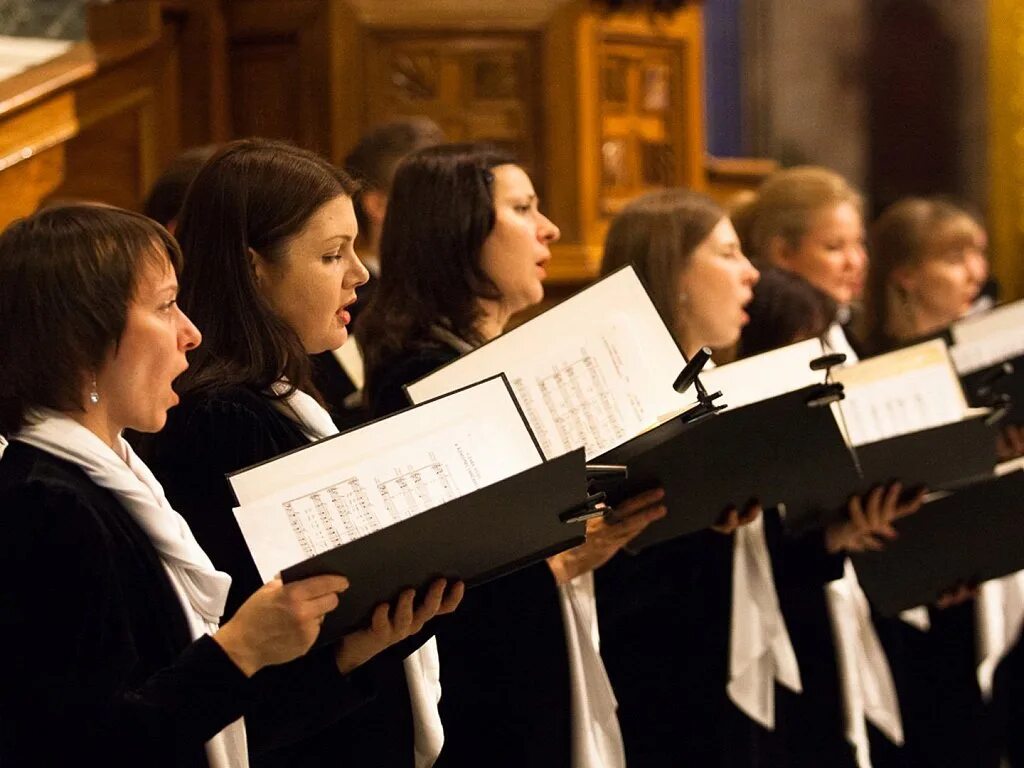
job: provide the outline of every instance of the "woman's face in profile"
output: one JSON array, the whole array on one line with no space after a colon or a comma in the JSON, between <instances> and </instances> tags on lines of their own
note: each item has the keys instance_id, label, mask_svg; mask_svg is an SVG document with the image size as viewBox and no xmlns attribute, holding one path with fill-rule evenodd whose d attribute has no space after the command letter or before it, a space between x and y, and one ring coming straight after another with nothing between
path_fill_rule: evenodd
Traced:
<instances>
[{"instance_id":1,"label":"woman's face in profile","mask_svg":"<svg viewBox=\"0 0 1024 768\"><path fill-rule=\"evenodd\" d=\"M145 260L134 296L127 309L125 327L121 338L96 376L96 388L100 396L100 407L105 409L108 421L118 429L131 428L141 432L157 432L165 425L167 411L179 401L171 383L187 369L186 352L196 347L201 341L201 334L177 305L178 282L170 262L165 257Z\"/></svg>"},{"instance_id":2,"label":"woman's face in profile","mask_svg":"<svg viewBox=\"0 0 1024 768\"><path fill-rule=\"evenodd\" d=\"M694 251L686 268L680 273L678 287L679 299L677 335L687 354L691 354L702 345L720 348L734 344L739 338L742 328L749 320L745 308L753 299L753 288L759 278L759 273L742 252L739 240L730 219L723 217Z\"/></svg>"},{"instance_id":3,"label":"woman's face in profile","mask_svg":"<svg viewBox=\"0 0 1024 768\"><path fill-rule=\"evenodd\" d=\"M481 264L484 271L499 290L501 303L510 314L514 313L540 302L544 295L542 280L546 277L545 266L552 256L548 246L559 238L559 229L539 211L537 196L529 177L520 166L508 164L494 167L493 197L495 212L495 225L485 241L481 253Z\"/></svg>"},{"instance_id":4,"label":"woman's face in profile","mask_svg":"<svg viewBox=\"0 0 1024 768\"><path fill-rule=\"evenodd\" d=\"M315 354L340 347L348 338L347 327L352 318L346 308L356 300L356 289L368 280L368 272L355 254L354 243L358 230L351 197L339 196L323 204L310 218L302 229L285 243L283 256L274 264L256 254L252 256L260 289L276 313L289 324L299 337L307 354Z\"/></svg>"},{"instance_id":5,"label":"woman's face in profile","mask_svg":"<svg viewBox=\"0 0 1024 768\"><path fill-rule=\"evenodd\" d=\"M775 260L776 266L797 273L843 307L859 298L863 291L868 261L865 245L865 233L861 214L854 204L845 202L821 208L812 215L806 231L797 248L784 246Z\"/></svg>"},{"instance_id":6,"label":"woman's face in profile","mask_svg":"<svg viewBox=\"0 0 1024 768\"><path fill-rule=\"evenodd\" d=\"M920 259L913 265L895 272L893 278L920 317L921 322L930 326L919 330L928 331L945 327L966 315L976 299L988 275L988 262L986 254L987 239L983 230L972 221L966 226L954 220L939 226L926 244Z\"/></svg>"}]
</instances>

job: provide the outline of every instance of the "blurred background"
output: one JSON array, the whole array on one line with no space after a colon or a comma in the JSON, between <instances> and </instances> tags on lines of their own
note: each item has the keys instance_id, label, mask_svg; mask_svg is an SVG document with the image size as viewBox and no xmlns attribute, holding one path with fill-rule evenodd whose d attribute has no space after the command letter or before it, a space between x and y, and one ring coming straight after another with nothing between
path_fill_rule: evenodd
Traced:
<instances>
[{"instance_id":1,"label":"blurred background","mask_svg":"<svg viewBox=\"0 0 1024 768\"><path fill-rule=\"evenodd\" d=\"M286 0L0 0L0 226L53 197L89 197L135 208L152 179L183 148L254 134L286 138L340 161L365 130L397 115L428 114L455 140L488 140L514 150L538 179L545 207L564 233L550 281L568 290L593 276L608 219L635 195L654 187L678 184L703 189L724 200L755 185L778 165L821 164L841 172L866 194L869 218L895 199L908 194L948 194L986 218L993 266L1007 299L1024 295L1024 186L1024 6L1014 0Z\"/></svg>"}]
</instances>

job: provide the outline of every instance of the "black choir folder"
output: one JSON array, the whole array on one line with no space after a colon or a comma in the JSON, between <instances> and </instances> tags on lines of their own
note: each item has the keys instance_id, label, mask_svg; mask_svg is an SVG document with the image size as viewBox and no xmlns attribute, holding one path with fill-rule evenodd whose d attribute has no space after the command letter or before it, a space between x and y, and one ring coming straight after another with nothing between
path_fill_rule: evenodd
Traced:
<instances>
[{"instance_id":1,"label":"black choir folder","mask_svg":"<svg viewBox=\"0 0 1024 768\"><path fill-rule=\"evenodd\" d=\"M496 377L300 449L230 476L240 506L235 515L265 581L279 571L286 582L326 573L340 573L351 581L336 610L327 616L317 642L325 643L366 624L376 604L394 599L404 588L422 588L438 577L463 580L471 587L521 568L585 541L585 525L580 522L561 522L588 509L585 460L582 449L545 462L504 377Z\"/></svg>"},{"instance_id":2,"label":"black choir folder","mask_svg":"<svg viewBox=\"0 0 1024 768\"><path fill-rule=\"evenodd\" d=\"M976 474L977 424L944 427L926 434L883 439L861 447L863 458L849 448L827 402L842 396L842 387L824 384L825 374L810 365L823 355L821 342L813 339L701 373L707 391L721 390L728 410L695 423L694 416L715 412L721 404L694 403L693 388L681 395L672 386L687 363L631 266L608 276L547 311L406 387L411 402L422 402L488 376L505 372L546 457L552 457L584 445L588 461L628 466L628 480L606 488L613 503L652 486L665 486L672 513L646 530L632 545L636 549L711 526L728 505L741 506L754 498L766 505L785 503L787 525L797 528L819 525L843 513L848 495L867 491L874 484L898 476L910 485L925 483L932 488L948 487ZM944 343L927 348L924 362L939 365L948 387L960 392ZM867 368L873 382L889 371L876 363ZM885 407L902 400L883 389ZM938 450L936 440L955 442Z\"/></svg>"},{"instance_id":3,"label":"black choir folder","mask_svg":"<svg viewBox=\"0 0 1024 768\"><path fill-rule=\"evenodd\" d=\"M976 584L1024 569L1024 472L1019 467L1001 476L992 477L926 503L919 512L895 523L900 536L882 551L853 555L853 561L862 587L876 609L888 617L910 608L934 603L943 592L960 584Z\"/></svg>"},{"instance_id":4,"label":"black choir folder","mask_svg":"<svg viewBox=\"0 0 1024 768\"><path fill-rule=\"evenodd\" d=\"M964 319L955 323L948 329L953 345L952 352L968 401L978 407L1003 407L1007 412L1005 423L1024 426L1024 301L1016 301Z\"/></svg>"},{"instance_id":5,"label":"black choir folder","mask_svg":"<svg viewBox=\"0 0 1024 768\"><path fill-rule=\"evenodd\" d=\"M628 545L632 552L713 525L728 505L741 507L754 498L767 507L785 503L788 524L805 523L842 506L850 493L862 484L855 465L828 404L816 404L826 389L821 385L814 385L725 412L689 425L679 417L618 447L601 457L600 462L627 464L630 477L610 494L614 503L644 489L660 485L666 492L666 498L679 500L667 517L648 528Z\"/></svg>"}]
</instances>

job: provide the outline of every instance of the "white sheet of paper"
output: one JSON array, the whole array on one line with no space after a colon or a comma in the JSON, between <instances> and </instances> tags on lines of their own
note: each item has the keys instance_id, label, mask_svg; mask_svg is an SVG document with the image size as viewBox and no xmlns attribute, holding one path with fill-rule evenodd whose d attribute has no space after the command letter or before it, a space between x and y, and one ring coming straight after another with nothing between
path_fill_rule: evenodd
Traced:
<instances>
[{"instance_id":1,"label":"white sheet of paper","mask_svg":"<svg viewBox=\"0 0 1024 768\"><path fill-rule=\"evenodd\" d=\"M0 79L5 79L33 67L44 63L65 53L73 45L71 41L9 36L0 35Z\"/></svg>"},{"instance_id":2,"label":"white sheet of paper","mask_svg":"<svg viewBox=\"0 0 1024 768\"><path fill-rule=\"evenodd\" d=\"M844 385L845 397L839 404L850 444L856 446L959 421L967 417L970 413L945 343L940 338L872 358L836 371L833 378Z\"/></svg>"},{"instance_id":3,"label":"white sheet of paper","mask_svg":"<svg viewBox=\"0 0 1024 768\"><path fill-rule=\"evenodd\" d=\"M609 276L495 340L407 387L412 402L421 402L498 373L505 372L546 457L551 458L583 446L589 460L640 434L667 413L678 413L696 401L692 391L680 396L671 386L686 362L631 266Z\"/></svg>"},{"instance_id":4,"label":"white sheet of paper","mask_svg":"<svg viewBox=\"0 0 1024 768\"><path fill-rule=\"evenodd\" d=\"M994 308L986 312L970 316L954 324L951 330L955 344L951 352L957 370L963 375L1012 359L1024 353L1024 299Z\"/></svg>"},{"instance_id":5,"label":"white sheet of paper","mask_svg":"<svg viewBox=\"0 0 1024 768\"><path fill-rule=\"evenodd\" d=\"M720 400L733 410L816 384L824 383L824 372L811 370L810 363L824 354L821 341L817 339L810 339L708 370L702 376L702 382L709 392L720 391L724 394Z\"/></svg>"},{"instance_id":6,"label":"white sheet of paper","mask_svg":"<svg viewBox=\"0 0 1024 768\"><path fill-rule=\"evenodd\" d=\"M540 464L542 458L504 380L496 378L342 435L336 436L237 474L229 478L241 505L234 512L263 580L269 580L282 569Z\"/></svg>"}]
</instances>

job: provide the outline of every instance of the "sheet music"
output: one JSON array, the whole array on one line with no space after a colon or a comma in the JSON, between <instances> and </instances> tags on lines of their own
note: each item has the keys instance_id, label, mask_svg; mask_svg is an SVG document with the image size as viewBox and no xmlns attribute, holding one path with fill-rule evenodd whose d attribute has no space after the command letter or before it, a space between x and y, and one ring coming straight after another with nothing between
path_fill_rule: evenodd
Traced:
<instances>
[{"instance_id":1,"label":"sheet music","mask_svg":"<svg viewBox=\"0 0 1024 768\"><path fill-rule=\"evenodd\" d=\"M540 464L541 456L503 379L491 379L468 389L324 441L233 476L231 481L240 501L235 515L262 577L267 581L280 570Z\"/></svg>"},{"instance_id":2,"label":"sheet music","mask_svg":"<svg viewBox=\"0 0 1024 768\"><path fill-rule=\"evenodd\" d=\"M809 367L812 361L823 356L824 352L820 339L810 339L708 370L701 377L708 392L720 391L724 394L721 400L733 410L816 384L824 383L825 376L824 371L814 371Z\"/></svg>"},{"instance_id":3,"label":"sheet music","mask_svg":"<svg viewBox=\"0 0 1024 768\"><path fill-rule=\"evenodd\" d=\"M866 360L835 372L834 379L844 385L845 397L838 405L849 441L855 446L956 422L966 418L970 413L944 340L937 339Z\"/></svg>"},{"instance_id":4,"label":"sheet music","mask_svg":"<svg viewBox=\"0 0 1024 768\"><path fill-rule=\"evenodd\" d=\"M621 444L653 425L665 413L679 413L696 400L692 392L680 396L671 386L686 362L631 266L609 276L535 318L406 388L412 401L420 402L484 377L505 371L546 457L551 458L583 446L589 460Z\"/></svg>"},{"instance_id":5,"label":"sheet music","mask_svg":"<svg viewBox=\"0 0 1024 768\"><path fill-rule=\"evenodd\" d=\"M965 318L952 326L951 331L955 344L951 352L957 370L963 375L1006 361L1024 354L1024 300L997 307L987 312Z\"/></svg>"}]
</instances>

